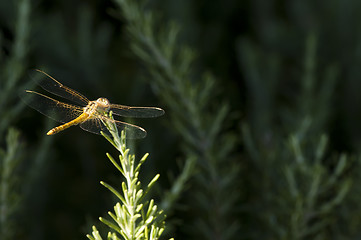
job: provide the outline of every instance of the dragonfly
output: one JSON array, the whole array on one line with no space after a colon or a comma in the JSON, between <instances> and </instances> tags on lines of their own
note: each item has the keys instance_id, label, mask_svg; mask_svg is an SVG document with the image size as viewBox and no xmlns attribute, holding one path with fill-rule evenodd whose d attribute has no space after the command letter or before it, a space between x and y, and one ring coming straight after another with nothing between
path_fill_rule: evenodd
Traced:
<instances>
[{"instance_id":1,"label":"dragonfly","mask_svg":"<svg viewBox=\"0 0 361 240\"><path fill-rule=\"evenodd\" d=\"M27 89L22 97L26 104L48 117L64 124L53 128L47 132L47 135L53 135L62 131L72 126L79 125L82 129L92 133L99 134L102 132L110 132L104 123L112 124L120 132L124 130L127 138L132 138L134 139L146 137L146 130L136 125L112 119L114 115L123 117L140 118L150 118L162 116L165 113L163 109L156 107L134 107L116 104L111 104L108 99L102 97L92 101L88 100L85 96L74 90L64 85L48 74L41 70L36 69L32 74L32 78L41 88L50 93L68 100L73 103L65 103L38 92Z\"/></svg>"}]
</instances>

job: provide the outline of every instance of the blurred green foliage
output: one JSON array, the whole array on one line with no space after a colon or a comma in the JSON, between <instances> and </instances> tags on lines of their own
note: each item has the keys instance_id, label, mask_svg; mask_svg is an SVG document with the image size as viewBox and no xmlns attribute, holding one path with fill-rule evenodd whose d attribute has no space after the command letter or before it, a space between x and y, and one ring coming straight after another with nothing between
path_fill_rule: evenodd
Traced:
<instances>
[{"instance_id":1,"label":"blurred green foliage","mask_svg":"<svg viewBox=\"0 0 361 240\"><path fill-rule=\"evenodd\" d=\"M159 205L164 207L168 215L166 230L175 238L200 239L357 239L361 237L360 161L359 152L361 131L358 127L361 117L360 79L361 47L361 2L356 0L311 1L307 0L278 1L274 0L180 1L167 0L69 1L16 0L0 2L0 97L1 229L9 229L9 235L24 239L80 239L88 232L98 216L104 214L114 202L98 184L101 178L112 184L119 178L103 156L110 146L100 137L89 134L75 127L50 138L45 138L45 133L50 127L45 125L45 117L20 103L16 93L30 83L25 71L32 68L41 68L65 84L93 99L103 96L115 103L139 106L158 106L165 109L166 115L160 119L130 120L148 130L147 139L132 143L139 156L149 151L152 157L145 164L141 178L146 182L156 173L160 173L159 188L153 193Z\"/></svg>"}]
</instances>

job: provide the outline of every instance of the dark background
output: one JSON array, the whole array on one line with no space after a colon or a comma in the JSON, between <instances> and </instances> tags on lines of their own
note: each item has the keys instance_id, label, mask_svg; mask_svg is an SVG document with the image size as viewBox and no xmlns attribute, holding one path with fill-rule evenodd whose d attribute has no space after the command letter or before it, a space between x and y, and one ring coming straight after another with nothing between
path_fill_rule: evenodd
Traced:
<instances>
[{"instance_id":1,"label":"dark background","mask_svg":"<svg viewBox=\"0 0 361 240\"><path fill-rule=\"evenodd\" d=\"M179 239L356 239L361 237L359 175L359 159L361 108L361 2L356 0L331 0L327 1L299 0L259 0L195 1L156 0L147 2L145 9L159 18L157 28L161 29L164 22L175 21L180 27L179 42L192 48L197 56L192 66L194 77L191 82L196 83L204 72L210 71L216 78L216 94L209 101L209 105L215 106L209 113L217 113L216 103L226 101L230 108L222 127L223 131L233 134L236 140L224 164L231 169L233 165L239 169L229 181L233 181L231 193L237 195L224 216L235 230L220 231L219 236L203 234L193 222L213 216L215 209L208 208L209 212L198 215L192 202L198 191L196 180L190 178L169 212L169 230L165 235ZM138 160L147 151L151 155L143 168L142 182L146 183L157 173L162 174L155 191L150 194L159 202L173 182L169 175L179 175L188 153L182 147L185 141L172 122L173 109L160 95L145 63L134 54L130 46L133 40L127 30L127 21L116 3L111 1L30 1L28 23L25 30L28 34L22 50L15 49L18 15L23 1L10 1L0 0L1 92L11 91L5 87L11 72L17 72L19 80L4 105L0 121L6 119L11 108L21 101L15 96L29 82L28 71L34 68L42 69L66 85L80 92L92 100L102 96L114 103L136 106L159 106L167 112L163 117L155 119L126 119L147 129L148 137L129 143ZM16 167L15 199L22 199L11 219L13 227L8 229L19 239L80 239L91 230L91 224L101 225L97 219L113 207L114 200L109 192L98 183L103 180L120 187L120 176L105 156L106 152L118 154L106 140L75 127L53 136L44 135L55 123L28 107L24 107L11 121L5 124L0 136L1 149L7 149L6 134L10 126L19 130L23 161ZM306 159L319 149L318 140L323 133L328 137L328 146L322 160L323 173L321 183L332 177L341 153L347 153L347 167L338 175L337 181L326 194L318 198L312 209L297 216L305 219L297 234L291 222L301 198L294 198L285 189L287 184L284 170L295 161L289 136L302 134L306 119L311 119L305 135L300 141ZM351 183L344 195L324 214L315 213L340 193L344 182ZM40 146L46 150L36 165L33 160ZM254 149L247 142L247 128L253 136ZM307 170L299 179L300 187L312 170ZM227 203L227 195L217 196L225 202L216 202L221 205ZM310 156L308 163L313 170L314 159ZM28 169L32 171L31 181L27 183ZM12 57L18 50L24 57ZM225 169L218 177L229 176ZM203 175L201 166L194 174ZM219 137L219 147L226 143ZM212 231L212 224L203 227ZM254 148L259 162L255 160Z\"/></svg>"}]
</instances>

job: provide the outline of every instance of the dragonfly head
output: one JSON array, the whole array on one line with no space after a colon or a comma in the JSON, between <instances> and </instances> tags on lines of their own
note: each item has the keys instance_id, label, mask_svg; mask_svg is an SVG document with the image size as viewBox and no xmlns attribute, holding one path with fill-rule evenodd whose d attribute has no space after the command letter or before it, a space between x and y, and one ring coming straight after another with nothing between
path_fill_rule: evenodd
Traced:
<instances>
[{"instance_id":1,"label":"dragonfly head","mask_svg":"<svg viewBox=\"0 0 361 240\"><path fill-rule=\"evenodd\" d=\"M103 107L109 107L110 103L108 99L106 98L98 98L96 101L97 103Z\"/></svg>"},{"instance_id":2,"label":"dragonfly head","mask_svg":"<svg viewBox=\"0 0 361 240\"><path fill-rule=\"evenodd\" d=\"M102 113L103 111L107 113L108 111L109 113L110 107L110 103L108 99L106 98L98 98L95 102L97 106L98 111L100 110Z\"/></svg>"}]
</instances>

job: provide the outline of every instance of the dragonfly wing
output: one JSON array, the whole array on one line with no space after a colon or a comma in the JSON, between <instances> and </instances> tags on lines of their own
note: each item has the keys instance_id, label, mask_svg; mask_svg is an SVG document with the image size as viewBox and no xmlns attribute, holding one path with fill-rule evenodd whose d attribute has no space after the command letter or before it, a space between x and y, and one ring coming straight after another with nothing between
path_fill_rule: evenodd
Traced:
<instances>
[{"instance_id":1,"label":"dragonfly wing","mask_svg":"<svg viewBox=\"0 0 361 240\"><path fill-rule=\"evenodd\" d=\"M30 75L32 79L33 80L40 86L45 90L51 93L69 100L79 104L82 106L86 106L87 105L89 101L86 97L74 90L62 84L48 74L40 70L36 69L36 70L32 71Z\"/></svg>"},{"instance_id":2,"label":"dragonfly wing","mask_svg":"<svg viewBox=\"0 0 361 240\"><path fill-rule=\"evenodd\" d=\"M36 110L45 115L57 121L64 123L68 122L76 118L83 113L83 109L79 107L69 104L63 103L37 92L27 90L24 94L20 96L25 103Z\"/></svg>"},{"instance_id":3,"label":"dragonfly wing","mask_svg":"<svg viewBox=\"0 0 361 240\"><path fill-rule=\"evenodd\" d=\"M126 134L126 138L131 139L135 139L144 138L146 135L146 131L142 128L138 126L123 122L109 119L108 118L99 116L100 117L91 118L84 122L80 124L80 127L85 130L96 134L100 134L100 131L102 131L109 134L109 131L103 123L102 121L110 121L116 125L119 134L124 130Z\"/></svg>"},{"instance_id":4,"label":"dragonfly wing","mask_svg":"<svg viewBox=\"0 0 361 240\"><path fill-rule=\"evenodd\" d=\"M165 113L163 109L155 107L132 107L123 105L111 104L110 109L113 113L113 114L125 117L144 118L150 118L162 116Z\"/></svg>"},{"instance_id":5,"label":"dragonfly wing","mask_svg":"<svg viewBox=\"0 0 361 240\"><path fill-rule=\"evenodd\" d=\"M79 125L82 129L95 134L100 134L101 131L106 132L108 132L107 128L105 126L101 121L99 118L90 118Z\"/></svg>"}]
</instances>

